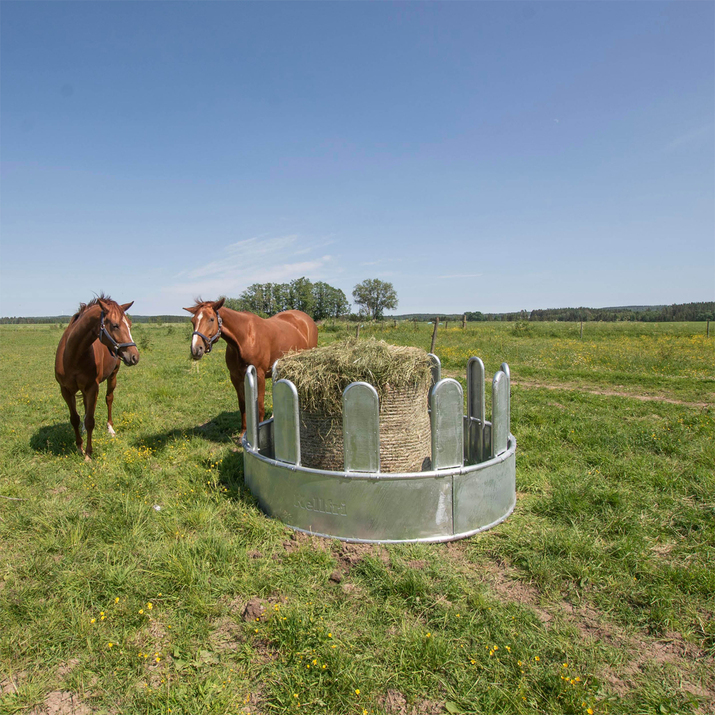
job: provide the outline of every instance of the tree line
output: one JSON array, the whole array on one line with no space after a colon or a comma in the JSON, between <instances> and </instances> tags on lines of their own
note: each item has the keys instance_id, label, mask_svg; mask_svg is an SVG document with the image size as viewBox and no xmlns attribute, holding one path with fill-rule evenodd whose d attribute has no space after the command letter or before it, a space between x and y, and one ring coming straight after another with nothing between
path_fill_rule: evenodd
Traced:
<instances>
[{"instance_id":1,"label":"tree line","mask_svg":"<svg viewBox=\"0 0 715 715\"><path fill-rule=\"evenodd\" d=\"M593 321L615 322L621 321L660 322L691 322L715 320L715 302L693 302L695 303L675 304L667 306L648 306L604 308L599 309L582 307L575 308L542 309L498 314L475 311L465 313L468 321L564 321L568 322Z\"/></svg>"},{"instance_id":2,"label":"tree line","mask_svg":"<svg viewBox=\"0 0 715 715\"><path fill-rule=\"evenodd\" d=\"M287 310L301 310L316 320L346 317L350 312L350 305L343 291L321 281L313 283L304 276L287 283L255 283L244 290L238 298L227 298L225 304L229 308L241 311L249 311L265 317Z\"/></svg>"}]
</instances>

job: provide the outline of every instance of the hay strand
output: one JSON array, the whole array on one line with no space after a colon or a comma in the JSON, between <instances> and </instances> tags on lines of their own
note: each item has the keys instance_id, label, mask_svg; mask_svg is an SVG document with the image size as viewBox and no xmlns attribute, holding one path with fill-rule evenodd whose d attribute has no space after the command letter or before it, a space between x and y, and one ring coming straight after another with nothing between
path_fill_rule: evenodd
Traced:
<instances>
[{"instance_id":1,"label":"hay strand","mask_svg":"<svg viewBox=\"0 0 715 715\"><path fill-rule=\"evenodd\" d=\"M309 412L336 416L342 413L342 393L350 383L360 381L368 382L377 390L381 405L388 393L410 388L424 387L426 391L431 378L430 361L426 352L420 348L391 345L381 340L371 339L362 341L352 338L322 347L283 356L277 364L278 376L294 383L298 392L301 408Z\"/></svg>"}]
</instances>

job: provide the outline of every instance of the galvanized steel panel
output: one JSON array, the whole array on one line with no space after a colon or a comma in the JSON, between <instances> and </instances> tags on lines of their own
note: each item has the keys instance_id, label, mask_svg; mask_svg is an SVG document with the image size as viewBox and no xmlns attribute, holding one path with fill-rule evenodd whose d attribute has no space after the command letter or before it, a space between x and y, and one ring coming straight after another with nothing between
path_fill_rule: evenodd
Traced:
<instances>
[{"instance_id":1,"label":"galvanized steel panel","mask_svg":"<svg viewBox=\"0 0 715 715\"><path fill-rule=\"evenodd\" d=\"M288 465L263 459L253 453L245 452L247 482L263 510L290 526L311 533L358 541L388 541L447 540L453 536L452 513L452 476L415 479L392 479L383 474L379 480L356 476L342 476L325 472L295 470Z\"/></svg>"},{"instance_id":2,"label":"galvanized steel panel","mask_svg":"<svg viewBox=\"0 0 715 715\"><path fill-rule=\"evenodd\" d=\"M430 410L432 453L432 469L441 469L462 466L464 458L463 437L463 391L461 385L455 379L447 378L440 381L432 387L429 397Z\"/></svg>"},{"instance_id":3,"label":"galvanized steel panel","mask_svg":"<svg viewBox=\"0 0 715 715\"><path fill-rule=\"evenodd\" d=\"M300 465L300 448L299 400L297 390L294 384L288 380L281 379L273 382L274 448L275 459L292 464Z\"/></svg>"},{"instance_id":4,"label":"galvanized steel panel","mask_svg":"<svg viewBox=\"0 0 715 715\"><path fill-rule=\"evenodd\" d=\"M246 370L244 381L246 420L246 431L248 442L258 448L258 421L257 382L257 374L254 365L249 365Z\"/></svg>"},{"instance_id":5,"label":"galvanized steel panel","mask_svg":"<svg viewBox=\"0 0 715 715\"><path fill-rule=\"evenodd\" d=\"M511 384L510 369L507 363L503 362L500 367L500 370L505 373L508 383L507 391L508 395L507 426L507 430L510 431L511 427L511 417L510 384Z\"/></svg>"},{"instance_id":6,"label":"galvanized steel panel","mask_svg":"<svg viewBox=\"0 0 715 715\"><path fill-rule=\"evenodd\" d=\"M470 424L470 439L468 443L467 459L471 463L478 463L484 460L487 456L484 451L483 427L486 420L485 401L485 368L482 360L477 357L470 357L467 368L467 413L469 418L479 422Z\"/></svg>"},{"instance_id":7,"label":"galvanized steel panel","mask_svg":"<svg viewBox=\"0 0 715 715\"><path fill-rule=\"evenodd\" d=\"M441 362L439 358L433 353L429 353L428 356L430 360L431 364L431 381L432 386L439 382L441 379Z\"/></svg>"},{"instance_id":8,"label":"galvanized steel panel","mask_svg":"<svg viewBox=\"0 0 715 715\"><path fill-rule=\"evenodd\" d=\"M500 370L495 375L492 384L492 456L497 456L507 450L509 431L509 380L506 374Z\"/></svg>"},{"instance_id":9,"label":"galvanized steel panel","mask_svg":"<svg viewBox=\"0 0 715 715\"><path fill-rule=\"evenodd\" d=\"M379 450L379 399L376 389L367 382L356 382L349 385L343 392L343 423L344 467L346 472L365 472L374 473L379 472L380 467Z\"/></svg>"},{"instance_id":10,"label":"galvanized steel panel","mask_svg":"<svg viewBox=\"0 0 715 715\"><path fill-rule=\"evenodd\" d=\"M454 518L454 530L457 535L486 529L501 521L509 515L514 508L516 499L515 488L515 444L512 440L509 450L496 459L482 464L474 471L458 475L453 478Z\"/></svg>"}]
</instances>

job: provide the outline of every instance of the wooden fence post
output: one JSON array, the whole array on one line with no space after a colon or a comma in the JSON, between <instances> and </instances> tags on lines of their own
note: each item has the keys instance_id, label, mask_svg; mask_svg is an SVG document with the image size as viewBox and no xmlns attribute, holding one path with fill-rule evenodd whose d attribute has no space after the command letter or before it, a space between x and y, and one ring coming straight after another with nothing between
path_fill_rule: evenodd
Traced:
<instances>
[{"instance_id":1,"label":"wooden fence post","mask_svg":"<svg viewBox=\"0 0 715 715\"><path fill-rule=\"evenodd\" d=\"M358 338L359 338L360 326L359 322L356 327L356 333L355 337Z\"/></svg>"},{"instance_id":2,"label":"wooden fence post","mask_svg":"<svg viewBox=\"0 0 715 715\"><path fill-rule=\"evenodd\" d=\"M708 337L709 339L710 331L710 320L707 320L706 333L706 337Z\"/></svg>"},{"instance_id":3,"label":"wooden fence post","mask_svg":"<svg viewBox=\"0 0 715 715\"><path fill-rule=\"evenodd\" d=\"M466 327L466 314L463 314L462 319L462 329L465 329Z\"/></svg>"},{"instance_id":4,"label":"wooden fence post","mask_svg":"<svg viewBox=\"0 0 715 715\"><path fill-rule=\"evenodd\" d=\"M435 346L437 333L439 322L439 318L438 316L435 318L430 350L429 353L434 353Z\"/></svg>"},{"instance_id":5,"label":"wooden fence post","mask_svg":"<svg viewBox=\"0 0 715 715\"><path fill-rule=\"evenodd\" d=\"M583 321L581 321L580 324L580 339L582 339L583 335Z\"/></svg>"}]
</instances>

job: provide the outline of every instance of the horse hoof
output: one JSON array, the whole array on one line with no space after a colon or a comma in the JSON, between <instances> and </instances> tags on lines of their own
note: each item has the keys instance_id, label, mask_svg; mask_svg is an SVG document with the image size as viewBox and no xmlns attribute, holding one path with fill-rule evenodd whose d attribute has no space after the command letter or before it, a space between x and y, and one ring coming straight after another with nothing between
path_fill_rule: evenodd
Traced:
<instances>
[{"instance_id":1,"label":"horse hoof","mask_svg":"<svg viewBox=\"0 0 715 715\"><path fill-rule=\"evenodd\" d=\"M108 433L111 438L115 438L116 437L116 433L112 426L108 425L107 429Z\"/></svg>"},{"instance_id":2,"label":"horse hoof","mask_svg":"<svg viewBox=\"0 0 715 715\"><path fill-rule=\"evenodd\" d=\"M87 463L91 462L92 461L90 456L85 454L85 459L83 460Z\"/></svg>"}]
</instances>

